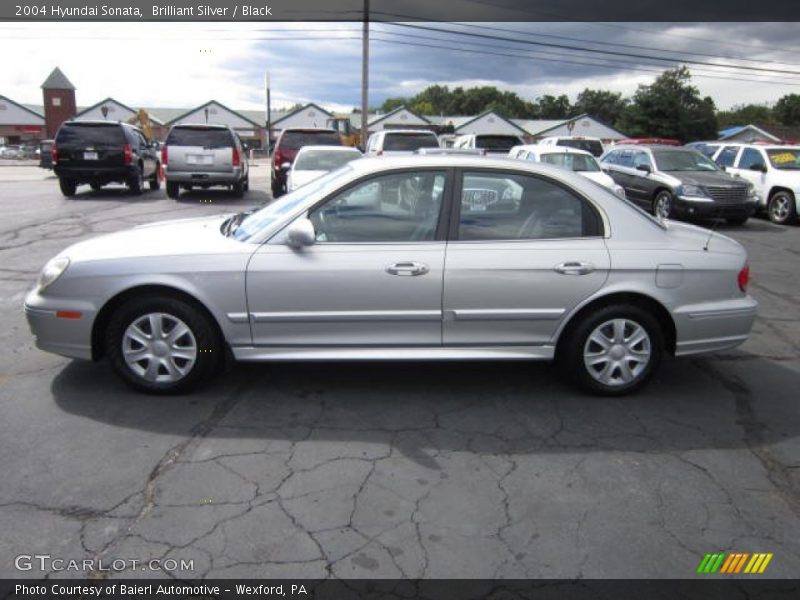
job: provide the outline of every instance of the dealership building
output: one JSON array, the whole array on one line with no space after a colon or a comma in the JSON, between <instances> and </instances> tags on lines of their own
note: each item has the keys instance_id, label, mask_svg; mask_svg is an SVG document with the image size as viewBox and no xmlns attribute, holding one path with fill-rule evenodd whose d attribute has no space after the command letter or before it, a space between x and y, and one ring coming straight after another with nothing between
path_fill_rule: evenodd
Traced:
<instances>
[{"instance_id":1,"label":"dealership building","mask_svg":"<svg viewBox=\"0 0 800 600\"><path fill-rule=\"evenodd\" d=\"M60 125L67 119L103 120L135 122L141 109L146 113L153 137L163 141L171 125L191 123L223 124L232 127L250 147L266 147L268 127L265 110L237 110L213 99L196 106L183 108L134 107L120 99L109 97L87 106L77 106L76 87L57 66L42 84L42 105L23 104L0 94L0 143L14 144L52 138ZM369 114L367 126L370 133L387 129L425 128L454 135L469 134L513 134L530 143L543 137L561 135L576 135L599 138L606 144L628 137L589 115L583 115L563 120L538 120L508 119L493 110L475 116L420 115L405 107L400 107L390 112ZM319 128L329 126L329 119L342 117L313 102L292 110L271 111L269 121L270 139L274 139L286 128ZM361 130L361 113L346 114L354 130Z\"/></svg>"}]
</instances>

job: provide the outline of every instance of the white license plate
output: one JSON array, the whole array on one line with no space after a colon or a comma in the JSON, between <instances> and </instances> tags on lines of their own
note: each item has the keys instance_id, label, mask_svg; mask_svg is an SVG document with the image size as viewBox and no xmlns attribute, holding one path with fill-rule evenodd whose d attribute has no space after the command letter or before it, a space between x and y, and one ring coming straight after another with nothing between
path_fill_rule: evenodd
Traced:
<instances>
[{"instance_id":1,"label":"white license plate","mask_svg":"<svg viewBox=\"0 0 800 600\"><path fill-rule=\"evenodd\" d=\"M189 155L188 160L189 164L204 165L208 165L213 164L213 157L204 155Z\"/></svg>"},{"instance_id":2,"label":"white license plate","mask_svg":"<svg viewBox=\"0 0 800 600\"><path fill-rule=\"evenodd\" d=\"M84 152L83 156L85 161L86 160L98 160L98 153L96 152Z\"/></svg>"}]
</instances>

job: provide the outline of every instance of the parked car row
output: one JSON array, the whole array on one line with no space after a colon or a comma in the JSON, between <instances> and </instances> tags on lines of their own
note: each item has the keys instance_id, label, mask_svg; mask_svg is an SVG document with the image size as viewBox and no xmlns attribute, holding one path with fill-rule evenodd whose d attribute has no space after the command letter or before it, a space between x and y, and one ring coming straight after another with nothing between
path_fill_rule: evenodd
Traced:
<instances>
[{"instance_id":1,"label":"parked car row","mask_svg":"<svg viewBox=\"0 0 800 600\"><path fill-rule=\"evenodd\" d=\"M49 144L50 163L58 179L61 192L68 197L75 195L78 185L87 184L95 191L111 183L125 184L133 195L142 193L146 181L152 191L160 189L162 176L166 181L167 193L170 198L178 198L181 189L206 188L214 186L225 186L241 197L249 188L249 164L241 141L235 131L227 126L182 124L171 127L164 145L146 139L140 128L122 122L76 120L63 123L51 144L42 143L42 148ZM46 166L44 159L39 165Z\"/></svg>"},{"instance_id":2,"label":"parked car row","mask_svg":"<svg viewBox=\"0 0 800 600\"><path fill-rule=\"evenodd\" d=\"M36 158L37 145L29 143L28 144L12 145L0 145L0 158L5 159L15 159L19 160Z\"/></svg>"}]
</instances>

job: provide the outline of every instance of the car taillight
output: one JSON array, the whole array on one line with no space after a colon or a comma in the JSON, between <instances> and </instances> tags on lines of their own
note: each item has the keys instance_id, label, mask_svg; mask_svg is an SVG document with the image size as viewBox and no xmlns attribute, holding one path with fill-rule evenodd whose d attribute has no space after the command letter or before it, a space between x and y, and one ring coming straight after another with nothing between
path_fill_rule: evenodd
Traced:
<instances>
[{"instance_id":1,"label":"car taillight","mask_svg":"<svg viewBox=\"0 0 800 600\"><path fill-rule=\"evenodd\" d=\"M131 165L133 161L133 154L132 149L130 144L124 144L122 148L123 152L123 165L127 166Z\"/></svg>"},{"instance_id":2,"label":"car taillight","mask_svg":"<svg viewBox=\"0 0 800 600\"><path fill-rule=\"evenodd\" d=\"M745 265L738 274L737 279L738 286L740 290L744 293L746 293L750 278L750 272L749 265Z\"/></svg>"},{"instance_id":3,"label":"car taillight","mask_svg":"<svg viewBox=\"0 0 800 600\"><path fill-rule=\"evenodd\" d=\"M58 161L58 152L56 144L55 143L51 146L50 153L51 157L51 161L53 165L56 165Z\"/></svg>"},{"instance_id":4,"label":"car taillight","mask_svg":"<svg viewBox=\"0 0 800 600\"><path fill-rule=\"evenodd\" d=\"M166 167L168 163L168 149L167 145L163 145L161 149L161 162L162 166Z\"/></svg>"},{"instance_id":5,"label":"car taillight","mask_svg":"<svg viewBox=\"0 0 800 600\"><path fill-rule=\"evenodd\" d=\"M276 169L280 167L282 156L280 152L281 151L276 151L273 156L273 163Z\"/></svg>"},{"instance_id":6,"label":"car taillight","mask_svg":"<svg viewBox=\"0 0 800 600\"><path fill-rule=\"evenodd\" d=\"M240 166L241 162L241 157L238 148L234 147L232 149L232 167L236 167Z\"/></svg>"}]
</instances>

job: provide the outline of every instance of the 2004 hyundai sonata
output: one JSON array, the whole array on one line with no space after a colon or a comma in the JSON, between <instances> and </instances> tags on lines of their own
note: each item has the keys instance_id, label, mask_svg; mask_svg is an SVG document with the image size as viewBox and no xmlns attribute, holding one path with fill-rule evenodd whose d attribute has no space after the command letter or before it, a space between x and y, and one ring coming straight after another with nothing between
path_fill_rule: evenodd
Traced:
<instances>
[{"instance_id":1,"label":"2004 hyundai sonata","mask_svg":"<svg viewBox=\"0 0 800 600\"><path fill-rule=\"evenodd\" d=\"M639 388L655 370L665 352L679 356L732 348L747 339L758 305L746 292L749 275L746 252L740 244L720 234L686 224L659 221L578 174L547 165L502 159L447 155L357 160L254 212L151 224L77 243L50 260L24 304L28 321L41 349L76 358L98 360L106 356L121 378L141 390L163 393L185 391L214 373L227 354L244 361L326 360L553 359L583 389L600 394L622 394Z\"/></svg>"}]
</instances>

